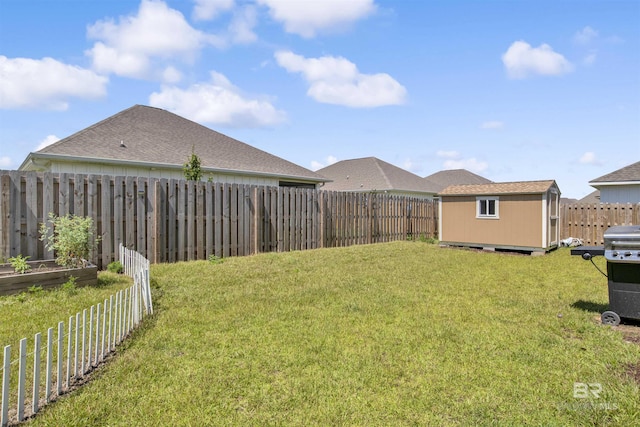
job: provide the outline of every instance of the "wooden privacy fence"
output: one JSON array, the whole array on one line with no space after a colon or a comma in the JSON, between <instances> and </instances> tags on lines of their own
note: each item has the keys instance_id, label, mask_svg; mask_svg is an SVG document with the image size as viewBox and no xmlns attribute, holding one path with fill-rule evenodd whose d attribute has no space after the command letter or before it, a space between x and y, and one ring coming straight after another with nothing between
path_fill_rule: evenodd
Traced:
<instances>
[{"instance_id":1,"label":"wooden privacy fence","mask_svg":"<svg viewBox=\"0 0 640 427\"><path fill-rule=\"evenodd\" d=\"M416 198L383 194L331 192L308 189L274 187L121 176L0 171L0 259L21 254L36 259L52 258L38 238L39 224L47 219L49 212L59 215L72 214L93 217L100 243L91 260L101 268L118 257L119 244L136 249L153 263L255 254L262 252L299 250L391 241L416 236L437 237L437 202Z\"/></svg>"},{"instance_id":2,"label":"wooden privacy fence","mask_svg":"<svg viewBox=\"0 0 640 427\"><path fill-rule=\"evenodd\" d=\"M111 296L103 302L70 316L66 329L63 321L58 323L57 328L49 328L46 335L46 341L43 348L41 332L35 334L31 352L28 351L27 338L20 339L18 357L12 360L12 345L5 345L2 369L2 378L0 418L0 427L6 427L10 421L20 422L37 413L40 407L54 400L60 395L69 391L102 362L140 323L144 316L152 314L153 309L149 278L149 261L136 252L121 247L120 260L125 267L124 273L134 278L134 285Z\"/></svg>"},{"instance_id":3,"label":"wooden privacy fence","mask_svg":"<svg viewBox=\"0 0 640 427\"><path fill-rule=\"evenodd\" d=\"M582 239L585 245L593 245L598 246L604 244L603 234L610 226L625 225L640 225L640 203L630 204L564 204L560 206L561 224L561 239L573 237Z\"/></svg>"}]
</instances>

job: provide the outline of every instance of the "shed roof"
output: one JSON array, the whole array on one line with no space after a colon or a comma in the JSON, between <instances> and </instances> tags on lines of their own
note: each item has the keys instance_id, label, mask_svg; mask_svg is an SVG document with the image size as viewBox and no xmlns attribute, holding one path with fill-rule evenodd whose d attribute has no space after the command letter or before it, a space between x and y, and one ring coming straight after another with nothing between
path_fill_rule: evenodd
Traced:
<instances>
[{"instance_id":1,"label":"shed roof","mask_svg":"<svg viewBox=\"0 0 640 427\"><path fill-rule=\"evenodd\" d=\"M327 180L312 171L208 128L197 123L162 109L140 105L135 105L29 155L36 158L74 158L78 161L112 161L152 164L163 166L182 166L188 159L192 150L199 156L203 169L234 173L243 172L279 177L299 178L311 181L322 182Z\"/></svg>"},{"instance_id":2,"label":"shed roof","mask_svg":"<svg viewBox=\"0 0 640 427\"><path fill-rule=\"evenodd\" d=\"M338 191L387 191L391 190L435 194L438 190L438 186L410 172L374 157L367 157L340 161L316 171L320 174L332 180L332 182L326 183L322 189Z\"/></svg>"},{"instance_id":3,"label":"shed roof","mask_svg":"<svg viewBox=\"0 0 640 427\"><path fill-rule=\"evenodd\" d=\"M588 182L591 184L626 182L640 182L640 161L634 163L612 172L590 181Z\"/></svg>"},{"instance_id":4,"label":"shed roof","mask_svg":"<svg viewBox=\"0 0 640 427\"><path fill-rule=\"evenodd\" d=\"M511 182L465 185L457 185L449 186L439 193L440 195L453 196L480 195L518 194L541 194L546 192L553 186L557 186L554 180L543 180L539 181L529 181Z\"/></svg>"},{"instance_id":5,"label":"shed roof","mask_svg":"<svg viewBox=\"0 0 640 427\"><path fill-rule=\"evenodd\" d=\"M492 181L488 179L464 169L452 169L448 170L443 170L423 178L429 181L436 184L440 187L439 191L451 185L482 184L492 183Z\"/></svg>"}]
</instances>

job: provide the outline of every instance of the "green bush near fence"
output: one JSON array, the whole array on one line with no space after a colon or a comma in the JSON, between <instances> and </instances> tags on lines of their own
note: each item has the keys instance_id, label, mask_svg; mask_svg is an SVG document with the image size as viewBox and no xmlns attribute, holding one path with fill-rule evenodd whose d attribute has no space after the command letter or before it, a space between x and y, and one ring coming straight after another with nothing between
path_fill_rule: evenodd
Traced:
<instances>
[{"instance_id":1,"label":"green bush near fence","mask_svg":"<svg viewBox=\"0 0 640 427\"><path fill-rule=\"evenodd\" d=\"M640 388L633 376L640 362L640 345L626 341L622 330L599 325L597 313L607 307L606 280L590 264L562 249L541 257L535 257L446 249L416 241L230 258L220 265L205 261L152 266L155 314L84 389L45 408L32 425L223 425L252 426L277 425L313 426L342 425L388 426L393 425L635 425L640 418Z\"/></svg>"}]
</instances>

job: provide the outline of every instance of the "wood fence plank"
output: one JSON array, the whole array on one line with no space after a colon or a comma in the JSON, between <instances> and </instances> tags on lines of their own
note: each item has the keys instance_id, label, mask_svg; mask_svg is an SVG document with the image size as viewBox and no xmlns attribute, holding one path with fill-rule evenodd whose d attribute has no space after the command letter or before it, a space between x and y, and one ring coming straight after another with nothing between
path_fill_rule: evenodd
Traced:
<instances>
[{"instance_id":1,"label":"wood fence plank","mask_svg":"<svg viewBox=\"0 0 640 427\"><path fill-rule=\"evenodd\" d=\"M38 259L38 243L39 239L38 220L38 177L36 172L27 172L25 176L25 195L26 237L26 253L22 255L28 256L35 260Z\"/></svg>"},{"instance_id":2,"label":"wood fence plank","mask_svg":"<svg viewBox=\"0 0 640 427\"><path fill-rule=\"evenodd\" d=\"M43 183L42 188L43 194L42 198L43 198L42 214L43 222L47 224L47 228L52 226L49 215L54 212L54 196L55 192L54 187L54 178L52 172L45 172L43 175ZM43 255L44 259L52 259L54 255L52 250L50 250L45 247L43 249Z\"/></svg>"},{"instance_id":3,"label":"wood fence plank","mask_svg":"<svg viewBox=\"0 0 640 427\"><path fill-rule=\"evenodd\" d=\"M126 202L126 184L125 177L121 176L116 176L111 180L105 181L104 176L101 180L101 187L106 186L111 187L111 183L113 182L113 212L112 221L113 242L112 246L115 254L116 254L115 259L119 259L119 250L121 243L124 247L126 245L125 236L126 224L125 226L126 218L125 208Z\"/></svg>"},{"instance_id":4,"label":"wood fence plank","mask_svg":"<svg viewBox=\"0 0 640 427\"><path fill-rule=\"evenodd\" d=\"M222 204L223 202L222 211L223 212L222 219L222 247L223 256L226 257L230 256L230 204L231 202L230 197L231 189L231 185L226 182L223 186Z\"/></svg>"},{"instance_id":5,"label":"wood fence plank","mask_svg":"<svg viewBox=\"0 0 640 427\"><path fill-rule=\"evenodd\" d=\"M216 183L214 189L214 249L216 257L223 257L223 241L222 237L223 233L223 185L220 183Z\"/></svg>"},{"instance_id":6,"label":"wood fence plank","mask_svg":"<svg viewBox=\"0 0 640 427\"><path fill-rule=\"evenodd\" d=\"M91 249L90 258L91 262L97 265L98 263L98 252L96 249L96 237L100 235L99 221L100 217L100 213L98 210L99 206L98 181L99 177L93 174L87 175L87 191L86 216L92 219L96 234L91 234L89 244Z\"/></svg>"},{"instance_id":7,"label":"wood fence plank","mask_svg":"<svg viewBox=\"0 0 640 427\"><path fill-rule=\"evenodd\" d=\"M101 259L102 263L101 267L105 267L112 261L113 239L111 216L111 204L103 202L101 205L101 229L99 233L101 237L101 243L102 255ZM111 179L109 175L102 175L101 182L101 192L102 200L105 201L112 200L112 197L110 181Z\"/></svg>"},{"instance_id":8,"label":"wood fence plank","mask_svg":"<svg viewBox=\"0 0 640 427\"><path fill-rule=\"evenodd\" d=\"M195 181L187 180L187 212L186 219L187 223L186 227L187 231L187 237L186 241L187 247L187 260L195 260L195 254L196 239L195 232L195 221L196 185Z\"/></svg>"},{"instance_id":9,"label":"wood fence plank","mask_svg":"<svg viewBox=\"0 0 640 427\"><path fill-rule=\"evenodd\" d=\"M186 214L187 192L188 190L186 181L178 181L177 206L177 220L178 224L177 229L177 250L178 254L177 259L179 261L184 261L186 254L186 230L185 223L187 212Z\"/></svg>"},{"instance_id":10,"label":"wood fence plank","mask_svg":"<svg viewBox=\"0 0 640 427\"><path fill-rule=\"evenodd\" d=\"M145 208L146 214L146 230L145 234L146 238L146 253L145 257L152 262L156 262L156 239L157 233L155 232L156 228L156 208L157 186L158 179L154 178L146 178L146 204ZM137 250L138 253L143 253L139 250Z\"/></svg>"},{"instance_id":11,"label":"wood fence plank","mask_svg":"<svg viewBox=\"0 0 640 427\"><path fill-rule=\"evenodd\" d=\"M196 213L195 211L196 219L196 258L201 260L206 259L205 252L205 231L204 216L205 194L205 183L201 182L195 182L196 191Z\"/></svg>"},{"instance_id":12,"label":"wood fence plank","mask_svg":"<svg viewBox=\"0 0 640 427\"><path fill-rule=\"evenodd\" d=\"M146 212L148 192L146 186L146 178L142 177L137 177L136 182L136 241L135 250L144 256L147 257L146 234Z\"/></svg>"},{"instance_id":13,"label":"wood fence plank","mask_svg":"<svg viewBox=\"0 0 640 427\"><path fill-rule=\"evenodd\" d=\"M169 252L168 255L168 261L171 263L177 261L177 228L178 214L177 216L178 208L178 189L179 181L175 179L170 179L168 185L168 221L167 225L168 245Z\"/></svg>"},{"instance_id":14,"label":"wood fence plank","mask_svg":"<svg viewBox=\"0 0 640 427\"><path fill-rule=\"evenodd\" d=\"M124 246L131 249L135 248L136 241L135 238L136 227L135 216L136 200L135 177L127 176L125 179L125 227Z\"/></svg>"},{"instance_id":15,"label":"wood fence plank","mask_svg":"<svg viewBox=\"0 0 640 427\"><path fill-rule=\"evenodd\" d=\"M0 259L5 259L11 257L11 239L10 226L11 204L11 176L8 174L3 172L0 176Z\"/></svg>"},{"instance_id":16,"label":"wood fence plank","mask_svg":"<svg viewBox=\"0 0 640 427\"><path fill-rule=\"evenodd\" d=\"M232 183L230 191L230 230L231 234L230 239L231 250L230 252L231 256L238 256L238 184Z\"/></svg>"},{"instance_id":17,"label":"wood fence plank","mask_svg":"<svg viewBox=\"0 0 640 427\"><path fill-rule=\"evenodd\" d=\"M205 189L205 201L206 199L205 208L206 218L205 222L206 236L206 259L215 254L214 249L214 200L213 201L214 193L214 187L212 182L207 182Z\"/></svg>"}]
</instances>

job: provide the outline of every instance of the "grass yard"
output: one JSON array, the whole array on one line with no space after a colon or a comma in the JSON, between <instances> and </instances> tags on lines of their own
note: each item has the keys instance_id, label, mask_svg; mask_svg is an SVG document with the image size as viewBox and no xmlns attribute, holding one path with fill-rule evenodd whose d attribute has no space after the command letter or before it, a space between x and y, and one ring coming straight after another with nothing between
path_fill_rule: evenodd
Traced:
<instances>
[{"instance_id":1,"label":"grass yard","mask_svg":"<svg viewBox=\"0 0 640 427\"><path fill-rule=\"evenodd\" d=\"M535 257L445 249L418 242L398 242L386 244L231 258L217 264L205 261L152 266L155 313L85 387L47 407L29 424L54 426L91 425L128 426L202 425L249 426L282 425L304 426L479 425L605 425L628 426L640 424L640 385L635 379L640 361L640 345L626 340L622 329L601 326L598 320L607 303L606 279L590 264L562 249L542 257ZM15 305L1 305L1 310L12 310ZM596 260L602 269L605 259Z\"/></svg>"}]
</instances>

